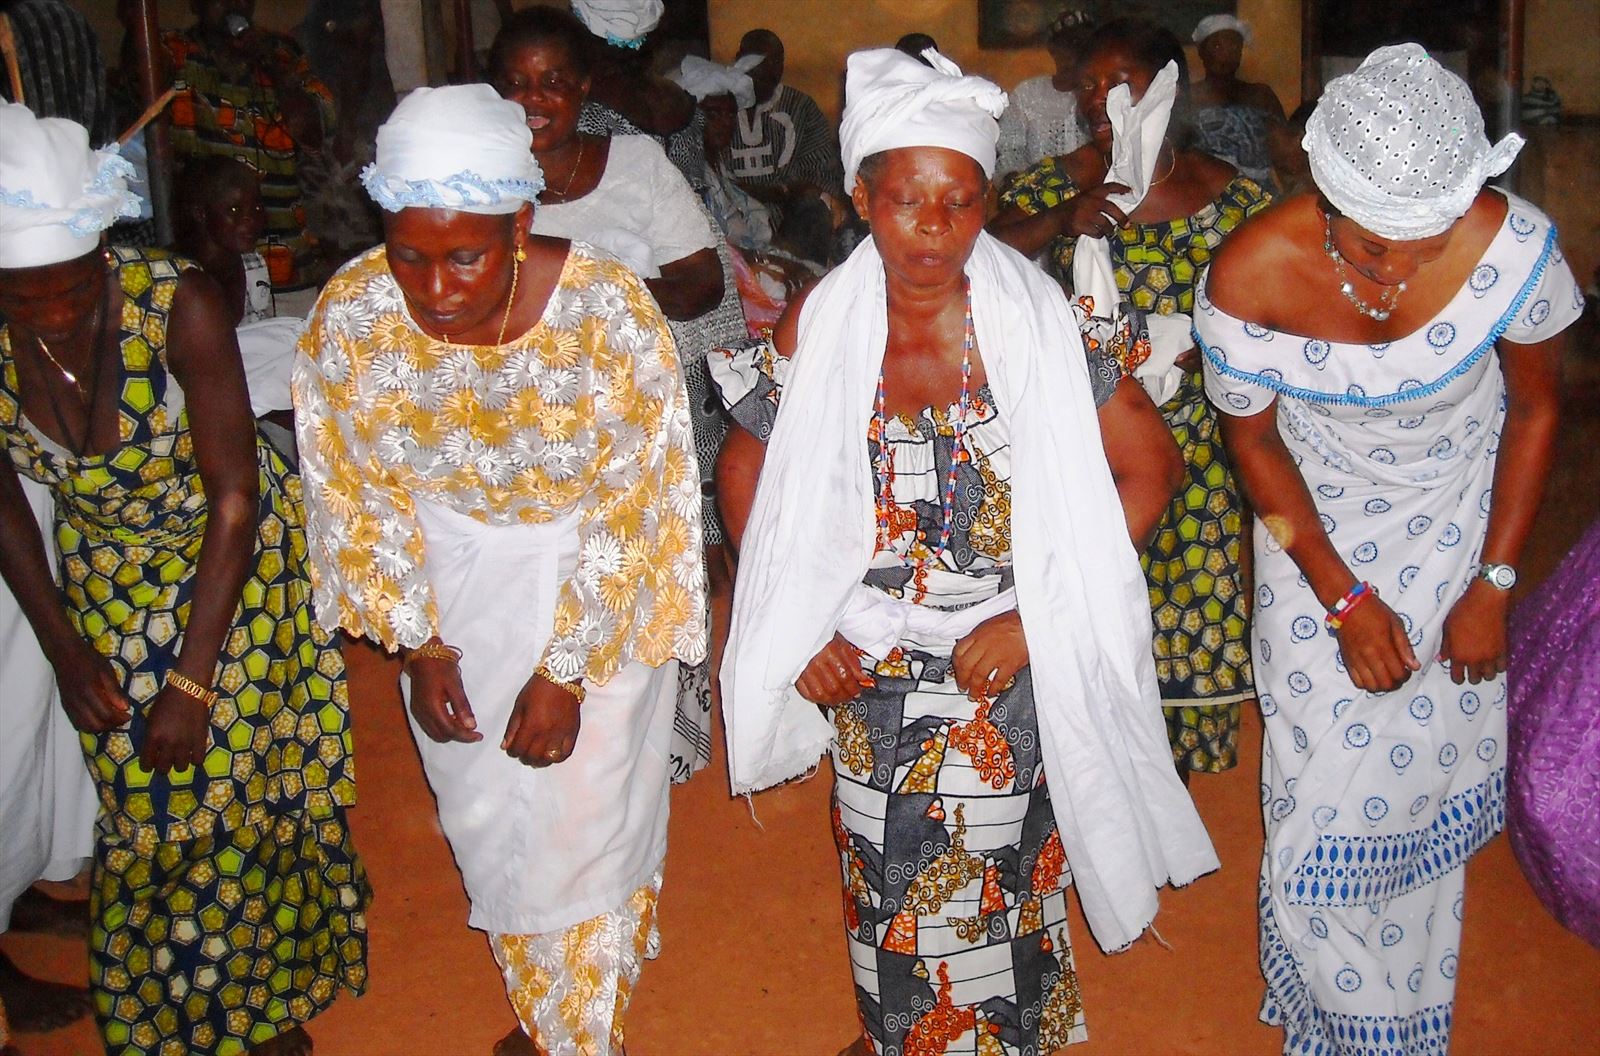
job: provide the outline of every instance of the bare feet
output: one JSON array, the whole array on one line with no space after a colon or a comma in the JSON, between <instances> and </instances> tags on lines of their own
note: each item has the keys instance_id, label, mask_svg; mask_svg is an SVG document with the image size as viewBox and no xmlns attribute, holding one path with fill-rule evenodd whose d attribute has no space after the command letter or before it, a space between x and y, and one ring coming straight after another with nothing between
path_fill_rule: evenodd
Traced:
<instances>
[{"instance_id":1,"label":"bare feet","mask_svg":"<svg viewBox=\"0 0 1600 1056\"><path fill-rule=\"evenodd\" d=\"M10 929L19 932L40 933L71 937L87 938L90 930L90 919L87 899L66 900L53 898L30 886L13 903Z\"/></svg>"},{"instance_id":2,"label":"bare feet","mask_svg":"<svg viewBox=\"0 0 1600 1056\"><path fill-rule=\"evenodd\" d=\"M9 1016L11 1029L19 1033L42 1033L62 1028L83 1017L92 1007L88 989L35 979L22 972L4 954L0 954L0 995Z\"/></svg>"},{"instance_id":3,"label":"bare feet","mask_svg":"<svg viewBox=\"0 0 1600 1056\"><path fill-rule=\"evenodd\" d=\"M838 1056L874 1056L874 1051L865 1035L860 1035L849 1045L840 1051Z\"/></svg>"},{"instance_id":4,"label":"bare feet","mask_svg":"<svg viewBox=\"0 0 1600 1056\"><path fill-rule=\"evenodd\" d=\"M493 1056L540 1056L540 1050L520 1026L515 1028L496 1043L493 1049Z\"/></svg>"},{"instance_id":5,"label":"bare feet","mask_svg":"<svg viewBox=\"0 0 1600 1056\"><path fill-rule=\"evenodd\" d=\"M303 1027L297 1026L253 1047L249 1051L252 1056L311 1056L313 1049L312 1039Z\"/></svg>"}]
</instances>

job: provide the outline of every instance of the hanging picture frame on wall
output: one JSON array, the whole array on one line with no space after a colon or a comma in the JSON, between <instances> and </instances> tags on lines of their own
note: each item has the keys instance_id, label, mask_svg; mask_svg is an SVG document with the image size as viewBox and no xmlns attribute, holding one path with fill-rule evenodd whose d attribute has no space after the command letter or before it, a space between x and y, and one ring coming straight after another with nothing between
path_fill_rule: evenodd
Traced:
<instances>
[{"instance_id":1,"label":"hanging picture frame on wall","mask_svg":"<svg viewBox=\"0 0 1600 1056\"><path fill-rule=\"evenodd\" d=\"M1064 12L1085 9L1098 20L1127 16L1148 18L1174 31L1181 40L1187 41L1200 19L1211 14L1236 14L1236 0L978 0L978 29L979 47L987 49L1007 49L1041 47L1045 43L1049 28Z\"/></svg>"}]
</instances>

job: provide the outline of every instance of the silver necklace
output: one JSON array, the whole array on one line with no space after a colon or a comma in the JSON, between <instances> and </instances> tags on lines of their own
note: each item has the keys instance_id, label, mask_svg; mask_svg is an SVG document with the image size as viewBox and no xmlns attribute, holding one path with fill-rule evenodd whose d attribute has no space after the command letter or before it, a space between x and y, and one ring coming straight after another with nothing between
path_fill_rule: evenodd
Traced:
<instances>
[{"instance_id":1,"label":"silver necklace","mask_svg":"<svg viewBox=\"0 0 1600 1056\"><path fill-rule=\"evenodd\" d=\"M1370 304L1362 300L1356 293L1347 269L1347 263L1333 242L1331 230L1331 215L1324 213L1325 232L1324 251L1333 263L1336 276L1340 282L1339 291L1360 313L1380 322L1386 321L1395 309L1401 296L1408 286L1403 280L1395 286L1385 287L1376 304Z\"/></svg>"}]
</instances>

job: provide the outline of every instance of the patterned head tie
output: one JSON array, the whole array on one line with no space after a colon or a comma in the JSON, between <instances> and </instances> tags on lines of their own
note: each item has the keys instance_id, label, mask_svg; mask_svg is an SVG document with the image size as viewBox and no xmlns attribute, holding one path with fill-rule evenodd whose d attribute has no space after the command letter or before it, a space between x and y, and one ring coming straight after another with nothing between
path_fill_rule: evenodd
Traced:
<instances>
[{"instance_id":1,"label":"patterned head tie","mask_svg":"<svg viewBox=\"0 0 1600 1056\"><path fill-rule=\"evenodd\" d=\"M641 48L646 37L660 23L664 10L663 0L571 0L572 11L591 32L613 46L637 50Z\"/></svg>"},{"instance_id":2,"label":"patterned head tie","mask_svg":"<svg viewBox=\"0 0 1600 1056\"><path fill-rule=\"evenodd\" d=\"M678 70L669 77L698 100L724 94L732 94L739 108L747 109L755 105L754 85L749 72L764 60L765 55L753 54L739 57L732 65L725 65L692 55L685 56Z\"/></svg>"},{"instance_id":3,"label":"patterned head tie","mask_svg":"<svg viewBox=\"0 0 1600 1056\"><path fill-rule=\"evenodd\" d=\"M1229 14L1213 14L1200 19L1192 35L1193 42L1198 44L1218 32L1231 31L1238 33L1246 46L1253 42L1253 33L1249 23Z\"/></svg>"},{"instance_id":4,"label":"patterned head tie","mask_svg":"<svg viewBox=\"0 0 1600 1056\"><path fill-rule=\"evenodd\" d=\"M1336 209L1375 235L1396 240L1416 240L1443 233L1470 208L1485 181L1509 168L1525 140L1514 132L1492 145L1486 139L1483 117L1465 82L1433 59L1416 43L1377 48L1355 71L1330 82L1308 121L1303 142L1316 186Z\"/></svg>"},{"instance_id":5,"label":"patterned head tie","mask_svg":"<svg viewBox=\"0 0 1600 1056\"><path fill-rule=\"evenodd\" d=\"M846 100L840 131L845 189L853 191L860 163L872 154L896 148L931 146L952 149L975 159L991 179L995 170L999 118L1008 103L1006 93L987 79L964 75L955 64L932 47L921 53L931 66L891 47L854 52L847 59Z\"/></svg>"},{"instance_id":6,"label":"patterned head tie","mask_svg":"<svg viewBox=\"0 0 1600 1056\"><path fill-rule=\"evenodd\" d=\"M139 198L126 187L133 167L112 148L97 150L90 148L87 129L71 120L38 117L25 105L0 102L0 269L39 267L75 259L97 249L101 232L123 217L139 216Z\"/></svg>"},{"instance_id":7,"label":"patterned head tie","mask_svg":"<svg viewBox=\"0 0 1600 1056\"><path fill-rule=\"evenodd\" d=\"M535 202L544 185L541 169L531 151L531 135L522 106L503 98L485 83L418 89L406 95L376 134L376 160L362 171L361 180L372 199L386 211L397 212L408 207L439 208L479 214L515 213L525 202Z\"/></svg>"}]
</instances>

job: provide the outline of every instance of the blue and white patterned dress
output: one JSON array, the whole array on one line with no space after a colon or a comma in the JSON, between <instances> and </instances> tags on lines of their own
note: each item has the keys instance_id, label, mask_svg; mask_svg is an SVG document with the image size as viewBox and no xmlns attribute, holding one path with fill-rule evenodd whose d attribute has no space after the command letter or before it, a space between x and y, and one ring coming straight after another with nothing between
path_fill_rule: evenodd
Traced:
<instances>
[{"instance_id":1,"label":"blue and white patterned dress","mask_svg":"<svg viewBox=\"0 0 1600 1056\"><path fill-rule=\"evenodd\" d=\"M1212 304L1202 284L1195 317L1210 397L1223 412L1246 417L1275 406L1280 433L1314 497L1325 531L1354 574L1372 583L1401 619L1423 668L1392 693L1370 693L1354 688L1305 576L1258 521L1256 529L1255 667L1266 734L1261 794L1267 834L1260 886L1260 958L1267 985L1261 1019L1285 1027L1285 1053L1443 1054L1448 1044L1460 944L1465 861L1504 825L1506 719L1504 678L1457 686L1437 656L1446 615L1468 586L1486 534L1497 448L1507 405L1496 341L1530 344L1552 337L1578 317L1584 302L1546 216L1524 200L1510 197L1506 218L1465 285L1435 318L1404 339L1373 345L1333 342L1280 332L1232 318Z\"/></svg>"}]
</instances>

